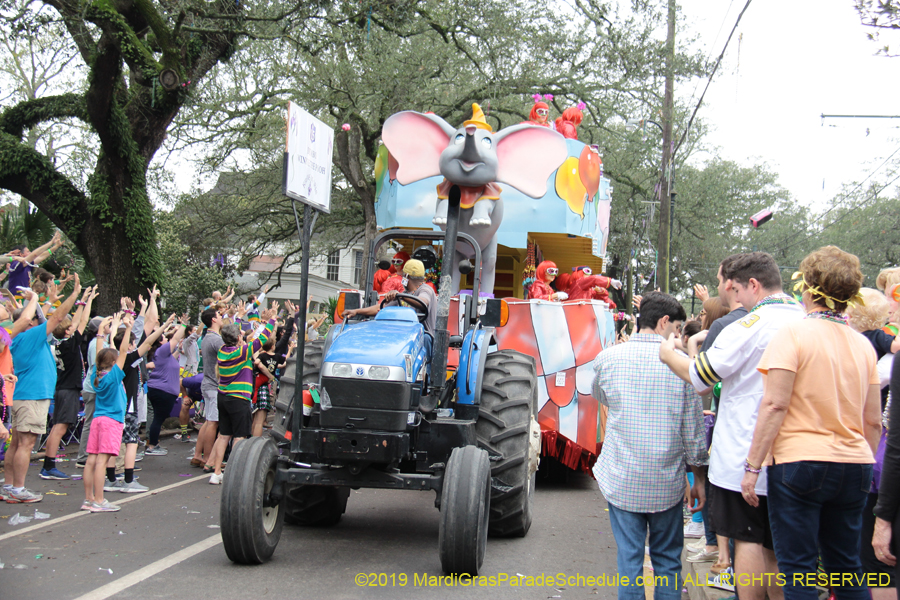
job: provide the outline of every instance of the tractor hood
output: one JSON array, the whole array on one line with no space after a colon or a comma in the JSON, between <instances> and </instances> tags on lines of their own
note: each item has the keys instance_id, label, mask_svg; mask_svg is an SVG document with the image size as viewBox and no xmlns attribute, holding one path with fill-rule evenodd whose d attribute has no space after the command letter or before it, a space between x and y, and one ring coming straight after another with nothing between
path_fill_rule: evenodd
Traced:
<instances>
[{"instance_id":1,"label":"tractor hood","mask_svg":"<svg viewBox=\"0 0 900 600\"><path fill-rule=\"evenodd\" d=\"M324 363L347 363L357 365L376 365L407 368L407 356L415 363L423 351L424 337L424 327L415 320L411 322L407 321L379 319L347 325L342 333L335 337L324 359Z\"/></svg>"}]
</instances>

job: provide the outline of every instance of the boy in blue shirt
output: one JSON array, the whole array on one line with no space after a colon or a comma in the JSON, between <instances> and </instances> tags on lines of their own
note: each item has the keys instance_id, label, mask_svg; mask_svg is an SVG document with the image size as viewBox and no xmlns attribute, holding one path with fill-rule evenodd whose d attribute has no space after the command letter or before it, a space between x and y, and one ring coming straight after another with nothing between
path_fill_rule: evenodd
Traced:
<instances>
[{"instance_id":1,"label":"boy in blue shirt","mask_svg":"<svg viewBox=\"0 0 900 600\"><path fill-rule=\"evenodd\" d=\"M74 280L74 290L64 303L48 317L45 324L39 324L36 315L38 295L30 291L23 292L29 301L25 307L16 311L14 325L10 334L12 341L10 348L18 381L13 395L12 424L13 437L7 454L13 457L12 461L7 460L7 481L11 481L11 487L3 489L2 496L7 503L33 503L42 500L42 496L23 487L31 458L31 452L39 436L45 433L50 401L54 396L57 379L57 365L47 339L70 312L82 290L77 274Z\"/></svg>"}]
</instances>

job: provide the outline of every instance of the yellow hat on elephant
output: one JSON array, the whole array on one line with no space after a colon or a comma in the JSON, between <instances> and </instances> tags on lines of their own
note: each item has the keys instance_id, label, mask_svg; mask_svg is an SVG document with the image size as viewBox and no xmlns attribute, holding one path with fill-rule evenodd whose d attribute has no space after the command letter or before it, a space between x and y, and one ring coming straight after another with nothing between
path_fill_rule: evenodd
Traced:
<instances>
[{"instance_id":1,"label":"yellow hat on elephant","mask_svg":"<svg viewBox=\"0 0 900 600\"><path fill-rule=\"evenodd\" d=\"M485 116L479 104L473 102L472 109L472 118L464 122L464 126L468 126L473 125L478 128L493 132L492 128L486 121Z\"/></svg>"}]
</instances>

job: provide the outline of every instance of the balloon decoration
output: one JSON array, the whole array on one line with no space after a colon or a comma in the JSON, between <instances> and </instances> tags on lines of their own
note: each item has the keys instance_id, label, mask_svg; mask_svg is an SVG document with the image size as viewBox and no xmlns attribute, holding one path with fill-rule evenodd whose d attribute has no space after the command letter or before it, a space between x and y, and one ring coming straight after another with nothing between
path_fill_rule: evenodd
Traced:
<instances>
[{"instance_id":1,"label":"balloon decoration","mask_svg":"<svg viewBox=\"0 0 900 600\"><path fill-rule=\"evenodd\" d=\"M599 189L602 175L602 160L596 150L589 146L584 146L578 158L571 156L567 158L557 172L555 184L557 194L566 201L570 209L583 219L585 215L584 210L585 202L593 202Z\"/></svg>"}]
</instances>

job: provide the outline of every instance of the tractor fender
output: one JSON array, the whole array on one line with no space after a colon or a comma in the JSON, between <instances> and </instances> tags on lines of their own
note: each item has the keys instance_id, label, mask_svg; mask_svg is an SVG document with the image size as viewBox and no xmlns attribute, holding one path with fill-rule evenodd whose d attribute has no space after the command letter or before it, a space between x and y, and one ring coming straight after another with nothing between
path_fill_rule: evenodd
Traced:
<instances>
[{"instance_id":1,"label":"tractor fender","mask_svg":"<svg viewBox=\"0 0 900 600\"><path fill-rule=\"evenodd\" d=\"M490 346L494 341L494 328L490 327L484 328L478 325L466 333L459 354L459 365L457 373L457 405L469 405L476 406L480 404L481 388L480 382L483 378L486 361Z\"/></svg>"}]
</instances>

